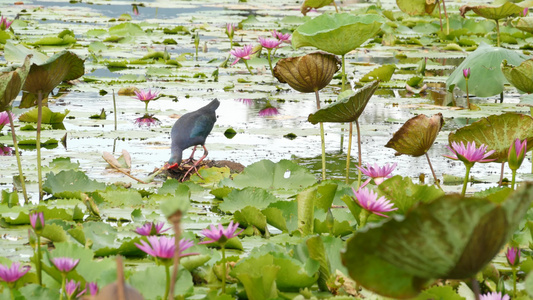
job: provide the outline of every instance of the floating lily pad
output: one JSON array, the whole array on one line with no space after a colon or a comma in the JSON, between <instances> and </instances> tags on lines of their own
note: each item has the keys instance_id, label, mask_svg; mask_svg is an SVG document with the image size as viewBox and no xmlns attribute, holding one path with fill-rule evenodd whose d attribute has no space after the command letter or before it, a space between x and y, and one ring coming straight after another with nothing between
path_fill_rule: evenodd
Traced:
<instances>
[{"instance_id":1,"label":"floating lily pad","mask_svg":"<svg viewBox=\"0 0 533 300\"><path fill-rule=\"evenodd\" d=\"M321 122L337 122L341 123L346 122L352 122L356 121L364 110L368 102L376 90L379 84L379 80L366 85L362 88L356 91L349 90L344 92L339 95L337 102L320 109L313 114L309 114L308 121L314 124Z\"/></svg>"},{"instance_id":2,"label":"floating lily pad","mask_svg":"<svg viewBox=\"0 0 533 300\"><path fill-rule=\"evenodd\" d=\"M309 21L298 27L294 32L292 38L292 44L296 49L305 46L312 46L327 52L339 55L343 55L359 47L365 42L377 34L380 30L382 23L382 17L373 14L355 15L347 13L340 13L336 14L324 14Z\"/></svg>"},{"instance_id":3,"label":"floating lily pad","mask_svg":"<svg viewBox=\"0 0 533 300\"><path fill-rule=\"evenodd\" d=\"M391 219L380 226L356 233L347 243L347 249L342 255L343 262L348 269L350 276L362 286L384 296L396 298L409 298L415 296L436 278L451 279L464 279L472 277L484 267L500 250L510 237L524 216L533 200L533 184L529 183L509 197L505 202L498 204L487 199L473 198L466 198L456 195L447 195L428 203L423 203L411 211L403 218Z\"/></svg>"},{"instance_id":4,"label":"floating lily pad","mask_svg":"<svg viewBox=\"0 0 533 300\"><path fill-rule=\"evenodd\" d=\"M518 66L508 65L506 60L503 60L501 67L503 73L507 80L514 86L519 90L528 94L533 93L533 60L527 60L523 62Z\"/></svg>"},{"instance_id":5,"label":"floating lily pad","mask_svg":"<svg viewBox=\"0 0 533 300\"><path fill-rule=\"evenodd\" d=\"M399 155L404 154L416 157L423 155L430 149L434 142L444 123L442 114L438 113L429 118L424 115L419 115L408 120L393 136L385 146L386 147L395 149L398 152L394 155Z\"/></svg>"},{"instance_id":6,"label":"floating lily pad","mask_svg":"<svg viewBox=\"0 0 533 300\"><path fill-rule=\"evenodd\" d=\"M495 158L497 162L503 162L507 161L508 152L511 145L517 138L521 140L528 139L528 151L533 149L533 118L527 115L512 113L506 113L499 115L492 115L475 122L459 129L455 132L450 133L449 138L449 143L454 142L476 142L477 147L482 144L487 145L487 150L495 150L495 153L488 158Z\"/></svg>"},{"instance_id":7,"label":"floating lily pad","mask_svg":"<svg viewBox=\"0 0 533 300\"><path fill-rule=\"evenodd\" d=\"M390 80L396 69L399 69L393 64L387 64L376 68L363 76L359 81L359 82L366 83L376 80L383 82L391 81Z\"/></svg>"},{"instance_id":8,"label":"floating lily pad","mask_svg":"<svg viewBox=\"0 0 533 300\"><path fill-rule=\"evenodd\" d=\"M335 1L333 0L305 0L302 4L301 11L304 16L313 8L317 9L331 4Z\"/></svg>"},{"instance_id":9,"label":"floating lily pad","mask_svg":"<svg viewBox=\"0 0 533 300\"><path fill-rule=\"evenodd\" d=\"M62 123L64 119L70 111L67 108L64 113L56 112L52 112L48 107L44 106L42 108L42 118L41 122L44 124L53 124ZM37 123L38 117L38 108L36 107L26 112L19 117L19 120L23 122Z\"/></svg>"},{"instance_id":10,"label":"floating lily pad","mask_svg":"<svg viewBox=\"0 0 533 300\"><path fill-rule=\"evenodd\" d=\"M84 172L71 170L62 171L57 174L50 173L46 174L46 178L42 189L58 198L76 198L81 199L80 193L85 192L92 192L98 190L105 190L105 184L89 179L87 175Z\"/></svg>"},{"instance_id":11,"label":"floating lily pad","mask_svg":"<svg viewBox=\"0 0 533 300\"><path fill-rule=\"evenodd\" d=\"M234 213L235 211L243 209L247 206L252 206L258 209L263 209L268 207L272 203L276 202L277 198L273 195L262 188L253 187L249 187L242 190L238 190L236 189L230 192L224 200L219 206L222 211Z\"/></svg>"}]
</instances>

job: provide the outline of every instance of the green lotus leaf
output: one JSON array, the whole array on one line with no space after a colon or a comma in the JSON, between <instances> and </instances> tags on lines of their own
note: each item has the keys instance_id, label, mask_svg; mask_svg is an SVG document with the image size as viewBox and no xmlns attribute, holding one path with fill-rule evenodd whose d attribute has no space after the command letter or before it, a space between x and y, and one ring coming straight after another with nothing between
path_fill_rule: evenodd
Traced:
<instances>
[{"instance_id":1,"label":"green lotus leaf","mask_svg":"<svg viewBox=\"0 0 533 300\"><path fill-rule=\"evenodd\" d=\"M386 180L378 186L378 191L380 196L384 196L391 201L398 210L396 213L404 214L416 204L422 202L429 202L444 195L443 191L431 185L415 184L410 178L397 175Z\"/></svg>"},{"instance_id":2,"label":"green lotus leaf","mask_svg":"<svg viewBox=\"0 0 533 300\"><path fill-rule=\"evenodd\" d=\"M330 3L334 3L334 0L305 0L302 5L301 8L301 12L304 16L313 8L320 8L332 4Z\"/></svg>"},{"instance_id":3,"label":"green lotus leaf","mask_svg":"<svg viewBox=\"0 0 533 300\"><path fill-rule=\"evenodd\" d=\"M503 60L501 67L503 73L507 80L514 86L519 90L528 94L533 93L533 60L530 59L523 62L518 66L508 65L506 60Z\"/></svg>"},{"instance_id":4,"label":"green lotus leaf","mask_svg":"<svg viewBox=\"0 0 533 300\"><path fill-rule=\"evenodd\" d=\"M528 140L528 151L533 149L533 118L527 115L514 113L507 113L499 115L493 115L481 119L450 134L448 139L450 144L453 142L459 142L463 141L465 143L474 141L477 146L483 144L487 145L487 150L495 150L495 153L488 158L496 159L496 162L505 162L507 159L509 148L515 139Z\"/></svg>"},{"instance_id":5,"label":"green lotus leaf","mask_svg":"<svg viewBox=\"0 0 533 300\"><path fill-rule=\"evenodd\" d=\"M521 17L523 18L518 18L514 20L511 22L514 27L518 29L529 33L533 33L533 17Z\"/></svg>"},{"instance_id":6,"label":"green lotus leaf","mask_svg":"<svg viewBox=\"0 0 533 300\"><path fill-rule=\"evenodd\" d=\"M417 0L396 0L396 3L400 9L402 11L412 16L419 16L432 13L438 2L437 1Z\"/></svg>"},{"instance_id":7,"label":"green lotus leaf","mask_svg":"<svg viewBox=\"0 0 533 300\"><path fill-rule=\"evenodd\" d=\"M52 112L48 107L44 106L42 108L42 124L51 124L62 123L64 119L70 111L66 109L64 113L56 112ZM36 107L21 115L19 118L20 121L25 122L37 123L38 115L38 108Z\"/></svg>"},{"instance_id":8,"label":"green lotus leaf","mask_svg":"<svg viewBox=\"0 0 533 300\"><path fill-rule=\"evenodd\" d=\"M302 56L280 59L274 68L274 76L282 83L287 83L294 89L303 93L312 93L320 90L329 84L336 72L340 69L341 61L337 56L322 52L316 52Z\"/></svg>"},{"instance_id":9,"label":"green lotus leaf","mask_svg":"<svg viewBox=\"0 0 533 300\"><path fill-rule=\"evenodd\" d=\"M263 209L267 208L270 204L279 201L276 197L269 192L262 188L252 187L248 187L241 190L235 189L228 194L227 197L224 197L224 202L220 203L219 209L227 213L234 213L239 210L241 210L248 206L252 206L258 209Z\"/></svg>"},{"instance_id":10,"label":"green lotus leaf","mask_svg":"<svg viewBox=\"0 0 533 300\"><path fill-rule=\"evenodd\" d=\"M340 123L347 122L353 122L357 120L364 110L371 97L377 89L380 81L375 81L356 91L349 90L344 92L339 95L337 102L320 109L313 114L309 114L308 121L314 124L321 122L336 122Z\"/></svg>"},{"instance_id":11,"label":"green lotus leaf","mask_svg":"<svg viewBox=\"0 0 533 300\"><path fill-rule=\"evenodd\" d=\"M460 12L463 17L468 11L472 10L478 15L484 18L498 21L497 20L509 17L510 16L519 14L523 11L524 7L519 6L511 2L506 2L503 4L498 6L490 5L481 5L473 6L465 5L460 8Z\"/></svg>"},{"instance_id":12,"label":"green lotus leaf","mask_svg":"<svg viewBox=\"0 0 533 300\"><path fill-rule=\"evenodd\" d=\"M423 203L407 213L405 218L393 218L379 226L355 233L347 242L347 248L342 255L343 262L352 278L363 287L385 296L395 298L410 298L415 296L435 279L464 279L473 277L496 255L508 240L526 213L533 200L533 184L527 183L513 194L501 204L495 203L487 199L462 197L458 195L446 195L429 203Z\"/></svg>"},{"instance_id":13,"label":"green lotus leaf","mask_svg":"<svg viewBox=\"0 0 533 300\"><path fill-rule=\"evenodd\" d=\"M26 92L23 96L23 98L19 107L22 108L26 108L34 106L37 104L37 95L40 91L42 94L42 99L46 99L49 93L59 84L64 81L73 80L78 78L85 74L84 61L75 54L68 51L63 51L53 56L42 65L32 64L25 82L22 89Z\"/></svg>"},{"instance_id":14,"label":"green lotus leaf","mask_svg":"<svg viewBox=\"0 0 533 300\"><path fill-rule=\"evenodd\" d=\"M357 16L349 13L324 14L313 19L299 26L294 32L292 38L292 44L296 49L305 46L312 46L327 52L339 55L343 55L359 47L365 42L377 34L380 30L383 18L377 15L367 14Z\"/></svg>"},{"instance_id":15,"label":"green lotus leaf","mask_svg":"<svg viewBox=\"0 0 533 300\"><path fill-rule=\"evenodd\" d=\"M464 60L447 79L446 84L451 90L456 86L466 92L466 85L462 70L470 67L471 71L471 75L468 82L469 88L469 93L481 97L488 97L500 94L504 89L504 84L508 83L501 69L501 64L504 59L511 65L519 65L525 60L529 58L513 50L490 46L482 42L479 47Z\"/></svg>"},{"instance_id":16,"label":"green lotus leaf","mask_svg":"<svg viewBox=\"0 0 533 300\"><path fill-rule=\"evenodd\" d=\"M0 76L0 111L10 110L12 103L19 93L25 81L27 76L30 69L31 55L27 55L25 59L23 65L15 70L10 72L4 73Z\"/></svg>"},{"instance_id":17,"label":"green lotus leaf","mask_svg":"<svg viewBox=\"0 0 533 300\"><path fill-rule=\"evenodd\" d=\"M380 67L376 68L363 76L364 77L359 80L359 82L364 83L373 82L371 81L378 80L384 82L390 81L391 78L397 68L396 65L392 64L387 64L385 65L381 65Z\"/></svg>"},{"instance_id":18,"label":"green lotus leaf","mask_svg":"<svg viewBox=\"0 0 533 300\"><path fill-rule=\"evenodd\" d=\"M146 35L146 34L139 25L128 22L126 22L114 26L110 28L109 29L109 35L114 36L118 36L122 37L127 36L137 36Z\"/></svg>"},{"instance_id":19,"label":"green lotus leaf","mask_svg":"<svg viewBox=\"0 0 533 300\"><path fill-rule=\"evenodd\" d=\"M424 115L419 115L408 120L393 136L385 146L386 147L395 149L398 152L394 155L399 155L404 154L416 157L423 155L430 149L442 127L443 123L443 117L441 113L437 113L430 118Z\"/></svg>"},{"instance_id":20,"label":"green lotus leaf","mask_svg":"<svg viewBox=\"0 0 533 300\"><path fill-rule=\"evenodd\" d=\"M81 199L80 193L85 192L92 192L98 190L105 190L105 184L90 179L84 172L71 170L62 171L57 174L51 173L46 174L46 178L42 189L58 198L74 198Z\"/></svg>"}]
</instances>

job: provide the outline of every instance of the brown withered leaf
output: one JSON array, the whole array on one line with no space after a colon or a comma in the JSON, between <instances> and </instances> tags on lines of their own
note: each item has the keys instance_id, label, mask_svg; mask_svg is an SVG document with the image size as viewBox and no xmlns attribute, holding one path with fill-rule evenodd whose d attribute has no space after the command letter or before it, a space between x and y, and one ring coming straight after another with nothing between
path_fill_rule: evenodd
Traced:
<instances>
[{"instance_id":1,"label":"brown withered leaf","mask_svg":"<svg viewBox=\"0 0 533 300\"><path fill-rule=\"evenodd\" d=\"M277 63L274 69L274 76L282 83L287 83L294 89L300 92L307 93L312 93L320 90L329 84L335 74L340 68L341 64L341 60L335 55L319 51L299 57L295 57L280 59Z\"/></svg>"},{"instance_id":2,"label":"brown withered leaf","mask_svg":"<svg viewBox=\"0 0 533 300\"><path fill-rule=\"evenodd\" d=\"M386 147L395 149L398 152L394 155L399 155L404 154L416 157L423 155L430 149L434 142L444 123L442 114L439 113L434 115L430 118L422 114L414 117L408 120L393 136L385 146Z\"/></svg>"}]
</instances>

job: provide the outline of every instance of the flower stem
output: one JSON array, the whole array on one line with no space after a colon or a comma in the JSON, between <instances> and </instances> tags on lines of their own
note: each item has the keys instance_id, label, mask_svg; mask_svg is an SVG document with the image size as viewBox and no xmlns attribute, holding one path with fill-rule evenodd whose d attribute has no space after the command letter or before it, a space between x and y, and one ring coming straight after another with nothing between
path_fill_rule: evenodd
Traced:
<instances>
[{"instance_id":1,"label":"flower stem","mask_svg":"<svg viewBox=\"0 0 533 300\"><path fill-rule=\"evenodd\" d=\"M472 166L466 166L466 174L464 180L462 191L461 195L464 196L465 196L466 189L469 177L470 170Z\"/></svg>"},{"instance_id":2,"label":"flower stem","mask_svg":"<svg viewBox=\"0 0 533 300\"><path fill-rule=\"evenodd\" d=\"M14 287L10 287L10 292L11 300L15 300L14 289Z\"/></svg>"},{"instance_id":3,"label":"flower stem","mask_svg":"<svg viewBox=\"0 0 533 300\"><path fill-rule=\"evenodd\" d=\"M362 211L361 209L359 224L359 229L364 227L366 225L368 217L369 217L369 212L367 210L363 209Z\"/></svg>"},{"instance_id":4,"label":"flower stem","mask_svg":"<svg viewBox=\"0 0 533 300\"><path fill-rule=\"evenodd\" d=\"M115 95L114 89L112 90L113 92L113 98L114 114L114 129L116 132L117 128L117 120L118 116L117 115L117 111Z\"/></svg>"},{"instance_id":5,"label":"flower stem","mask_svg":"<svg viewBox=\"0 0 533 300\"><path fill-rule=\"evenodd\" d=\"M148 107L149 101L145 101L145 112L148 112Z\"/></svg>"},{"instance_id":6,"label":"flower stem","mask_svg":"<svg viewBox=\"0 0 533 300\"><path fill-rule=\"evenodd\" d=\"M445 16L446 22L446 34L449 35L449 19L446 8L445 4L445 0L442 0L443 8Z\"/></svg>"},{"instance_id":7,"label":"flower stem","mask_svg":"<svg viewBox=\"0 0 533 300\"><path fill-rule=\"evenodd\" d=\"M6 111L9 119L11 130L13 142L15 149L15 151L17 162L19 172L19 176L22 188L23 194L25 200L25 204L28 204L29 201L27 193L23 174L20 157L19 151L15 130L13 119L13 118L10 111Z\"/></svg>"},{"instance_id":8,"label":"flower stem","mask_svg":"<svg viewBox=\"0 0 533 300\"><path fill-rule=\"evenodd\" d=\"M274 76L274 75L271 59L271 49L267 49L267 57L271 72L273 76Z\"/></svg>"},{"instance_id":9,"label":"flower stem","mask_svg":"<svg viewBox=\"0 0 533 300\"><path fill-rule=\"evenodd\" d=\"M497 36L497 47L500 47L500 34L499 21L497 20L495 20L496 24Z\"/></svg>"},{"instance_id":10,"label":"flower stem","mask_svg":"<svg viewBox=\"0 0 533 300\"><path fill-rule=\"evenodd\" d=\"M516 297L517 285L517 278L516 274L517 274L516 266L512 266L513 282L513 299L517 298Z\"/></svg>"},{"instance_id":11,"label":"flower stem","mask_svg":"<svg viewBox=\"0 0 533 300\"><path fill-rule=\"evenodd\" d=\"M349 184L349 178L350 164L351 152L352 140L353 126L353 122L350 122L349 125L349 132L348 147L347 151L346 168L346 176L345 183L348 184Z\"/></svg>"},{"instance_id":12,"label":"flower stem","mask_svg":"<svg viewBox=\"0 0 533 300\"><path fill-rule=\"evenodd\" d=\"M517 170L512 170L512 178L511 187L514 191L515 186L515 182Z\"/></svg>"},{"instance_id":13,"label":"flower stem","mask_svg":"<svg viewBox=\"0 0 533 300\"><path fill-rule=\"evenodd\" d=\"M222 278L222 293L225 294L226 292L226 263L225 248L225 244L223 244L221 245L222 257L222 263L223 267Z\"/></svg>"},{"instance_id":14,"label":"flower stem","mask_svg":"<svg viewBox=\"0 0 533 300\"><path fill-rule=\"evenodd\" d=\"M427 152L425 154L429 165L433 176L434 178L435 183L442 191L442 188L439 183L433 168L428 155Z\"/></svg>"},{"instance_id":15,"label":"flower stem","mask_svg":"<svg viewBox=\"0 0 533 300\"><path fill-rule=\"evenodd\" d=\"M358 119L355 120L358 142L358 165L361 169L362 163L362 155L361 150L362 152L361 142L360 125L359 127ZM358 188L359 188L361 184L362 174L360 169L358 169Z\"/></svg>"},{"instance_id":16,"label":"flower stem","mask_svg":"<svg viewBox=\"0 0 533 300\"><path fill-rule=\"evenodd\" d=\"M170 287L170 292L169 299L173 299L174 294L175 284L177 280L177 276L179 268L180 259L179 244L181 233L180 225L182 216L182 212L179 210L168 218L172 222L175 235L175 246L176 248L174 256L174 265L171 284ZM167 299L162 299L165 300Z\"/></svg>"},{"instance_id":17,"label":"flower stem","mask_svg":"<svg viewBox=\"0 0 533 300\"><path fill-rule=\"evenodd\" d=\"M43 199L43 191L42 187L43 183L41 169L41 146L40 139L41 135L42 113L42 91L38 90L38 118L37 123L36 140L37 162L38 183L39 191L39 201L40 203Z\"/></svg>"},{"instance_id":18,"label":"flower stem","mask_svg":"<svg viewBox=\"0 0 533 300\"><path fill-rule=\"evenodd\" d=\"M63 294L65 293L66 277L66 273L62 272L62 284L60 294L60 299L58 300L62 300L63 298Z\"/></svg>"},{"instance_id":19,"label":"flower stem","mask_svg":"<svg viewBox=\"0 0 533 300\"><path fill-rule=\"evenodd\" d=\"M247 62L247 60L243 59L243 61L245 64L248 70L251 75L255 75L252 73L252 71L249 66Z\"/></svg>"},{"instance_id":20,"label":"flower stem","mask_svg":"<svg viewBox=\"0 0 533 300\"><path fill-rule=\"evenodd\" d=\"M167 264L165 264L165 272L166 278L165 293L163 299L168 299L169 294L170 282L170 276L169 265Z\"/></svg>"},{"instance_id":21,"label":"flower stem","mask_svg":"<svg viewBox=\"0 0 533 300\"><path fill-rule=\"evenodd\" d=\"M39 285L43 286L42 285L42 259L41 246L41 242L40 235L36 233L37 237L37 243L36 248L37 260L36 265L38 281Z\"/></svg>"},{"instance_id":22,"label":"flower stem","mask_svg":"<svg viewBox=\"0 0 533 300\"><path fill-rule=\"evenodd\" d=\"M465 79L466 83L466 88L467 104L467 108L470 109L469 93L468 86L468 78Z\"/></svg>"},{"instance_id":23,"label":"flower stem","mask_svg":"<svg viewBox=\"0 0 533 300\"><path fill-rule=\"evenodd\" d=\"M321 141L322 157L322 180L326 180L326 166L325 147L325 140L324 127L322 122L321 121L320 126ZM317 110L320 109L320 102L318 90L315 90L315 91Z\"/></svg>"}]
</instances>

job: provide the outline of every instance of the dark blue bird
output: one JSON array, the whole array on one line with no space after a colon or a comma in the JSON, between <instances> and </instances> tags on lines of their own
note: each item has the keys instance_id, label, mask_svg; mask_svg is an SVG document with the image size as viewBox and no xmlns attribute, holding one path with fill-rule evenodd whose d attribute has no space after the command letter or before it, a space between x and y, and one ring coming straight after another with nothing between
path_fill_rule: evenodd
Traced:
<instances>
[{"instance_id":1,"label":"dark blue bird","mask_svg":"<svg viewBox=\"0 0 533 300\"><path fill-rule=\"evenodd\" d=\"M168 162L167 169L178 167L182 162L182 154L184 150L192 146L195 146L189 160L192 160L195 151L198 145L202 146L204 150L204 154L187 172L183 177L184 179L192 169L196 170L196 166L207 156L208 152L205 146L205 142L207 137L211 131L217 118L216 115L216 110L221 103L216 99L205 106L195 111L185 114L176 121L171 131L171 156Z\"/></svg>"}]
</instances>

